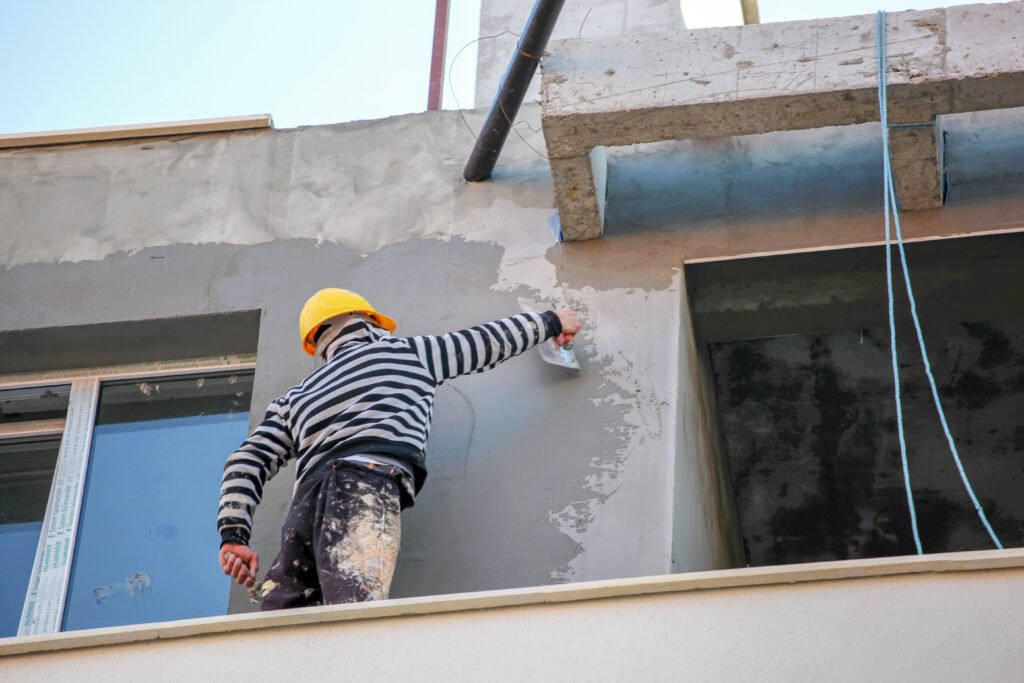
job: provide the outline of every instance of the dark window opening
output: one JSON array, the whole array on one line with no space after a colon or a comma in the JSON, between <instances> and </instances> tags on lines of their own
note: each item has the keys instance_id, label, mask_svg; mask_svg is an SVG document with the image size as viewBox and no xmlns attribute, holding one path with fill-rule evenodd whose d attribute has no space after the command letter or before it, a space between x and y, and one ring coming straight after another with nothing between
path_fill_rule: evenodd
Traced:
<instances>
[{"instance_id":1,"label":"dark window opening","mask_svg":"<svg viewBox=\"0 0 1024 683\"><path fill-rule=\"evenodd\" d=\"M890 354L883 248L875 247L704 264L686 267L695 328L713 379L720 431L740 524L746 561L750 566L904 555L915 553L900 459ZM1024 544L1024 341L1024 235L1007 235L912 244L906 247L929 356L949 424L975 492L1005 547ZM901 276L896 274L897 341L910 476L925 553L993 548L958 474L934 407L910 318Z\"/></svg>"},{"instance_id":2,"label":"dark window opening","mask_svg":"<svg viewBox=\"0 0 1024 683\"><path fill-rule=\"evenodd\" d=\"M50 386L0 390L0 425L60 419L65 417L69 401L70 384Z\"/></svg>"}]
</instances>

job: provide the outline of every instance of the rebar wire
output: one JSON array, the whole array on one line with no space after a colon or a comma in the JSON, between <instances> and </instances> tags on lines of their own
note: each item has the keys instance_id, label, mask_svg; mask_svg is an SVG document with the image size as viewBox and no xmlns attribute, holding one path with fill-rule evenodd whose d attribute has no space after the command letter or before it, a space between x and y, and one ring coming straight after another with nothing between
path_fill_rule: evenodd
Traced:
<instances>
[{"instance_id":1,"label":"rebar wire","mask_svg":"<svg viewBox=\"0 0 1024 683\"><path fill-rule=\"evenodd\" d=\"M581 38L583 29L586 22L593 8L594 7L589 7L580 25L579 30L577 35L577 39Z\"/></svg>"},{"instance_id":2,"label":"rebar wire","mask_svg":"<svg viewBox=\"0 0 1024 683\"><path fill-rule=\"evenodd\" d=\"M453 57L448 70L448 82L449 88L455 102L457 110L467 130L474 139L475 142L479 137L479 132L474 132L468 123L464 115L463 109L456 93L451 79L451 75L457 60L463 51L474 44L485 40L498 38L507 35L512 35L518 38L521 34L506 30L494 35L482 36L468 42L457 51Z\"/></svg>"},{"instance_id":3,"label":"rebar wire","mask_svg":"<svg viewBox=\"0 0 1024 683\"><path fill-rule=\"evenodd\" d=\"M448 72L448 85L456 105L457 110L464 125L475 141L479 139L479 132L474 132L464 115L464 111L458 98L451 80L451 75L457 59L465 49L476 43L488 39L498 38L505 35L512 35L518 38L520 34L510 31L503 31L497 34L479 37L467 43L458 50L453 57ZM511 129L524 144L538 156L546 161L550 160L547 156L538 150L518 131L517 126L526 125L533 133L541 132L534 128L526 121L513 122L508 115L503 106L500 106L500 110L505 119L509 122Z\"/></svg>"}]
</instances>

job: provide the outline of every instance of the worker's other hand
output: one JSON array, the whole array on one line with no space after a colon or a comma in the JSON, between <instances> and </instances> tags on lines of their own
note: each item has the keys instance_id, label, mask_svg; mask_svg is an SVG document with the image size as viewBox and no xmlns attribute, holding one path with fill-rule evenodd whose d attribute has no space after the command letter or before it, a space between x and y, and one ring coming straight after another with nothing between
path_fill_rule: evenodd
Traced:
<instances>
[{"instance_id":1,"label":"worker's other hand","mask_svg":"<svg viewBox=\"0 0 1024 683\"><path fill-rule=\"evenodd\" d=\"M561 323L562 330L561 334L557 337L557 342L559 346L564 346L568 341L572 340L579 331L581 327L580 321L576 312L568 308L554 309L554 312L558 317Z\"/></svg>"},{"instance_id":2,"label":"worker's other hand","mask_svg":"<svg viewBox=\"0 0 1024 683\"><path fill-rule=\"evenodd\" d=\"M220 564L225 574L230 576L238 583L247 587L252 587L255 583L259 565L259 559L258 554L246 545L227 543L221 546L219 556Z\"/></svg>"}]
</instances>

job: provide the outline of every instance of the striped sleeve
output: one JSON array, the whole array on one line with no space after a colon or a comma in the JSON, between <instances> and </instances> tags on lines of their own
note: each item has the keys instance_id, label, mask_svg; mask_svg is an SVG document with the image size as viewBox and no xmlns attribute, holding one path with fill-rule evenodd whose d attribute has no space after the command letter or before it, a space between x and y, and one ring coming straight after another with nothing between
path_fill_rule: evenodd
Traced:
<instances>
[{"instance_id":1,"label":"striped sleeve","mask_svg":"<svg viewBox=\"0 0 1024 683\"><path fill-rule=\"evenodd\" d=\"M561 331L560 321L553 311L541 313L524 313L443 335L411 337L410 341L427 370L438 384L458 376L489 370L502 362L522 353L553 336L557 336Z\"/></svg>"},{"instance_id":2,"label":"striped sleeve","mask_svg":"<svg viewBox=\"0 0 1024 683\"><path fill-rule=\"evenodd\" d=\"M223 542L247 544L251 536L252 518L255 508L261 500L264 486L293 455L293 439L288 424L288 403L284 397L270 404L263 420L237 450L228 457L223 476L217 526Z\"/></svg>"}]
</instances>

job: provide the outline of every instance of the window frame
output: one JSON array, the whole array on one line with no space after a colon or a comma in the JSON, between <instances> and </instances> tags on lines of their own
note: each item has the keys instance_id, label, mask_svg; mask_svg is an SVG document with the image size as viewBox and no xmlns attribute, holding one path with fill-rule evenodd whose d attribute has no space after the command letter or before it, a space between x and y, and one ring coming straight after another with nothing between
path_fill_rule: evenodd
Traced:
<instances>
[{"instance_id":1,"label":"window frame","mask_svg":"<svg viewBox=\"0 0 1024 683\"><path fill-rule=\"evenodd\" d=\"M0 391L70 384L70 397L65 419L41 420L0 426L0 441L57 435L61 436L59 452L18 628L17 637L61 632L82 509L86 477L89 466L100 391L104 383L115 381L173 377L236 370L256 370L256 354L235 354L189 359L111 366L0 375Z\"/></svg>"}]
</instances>

